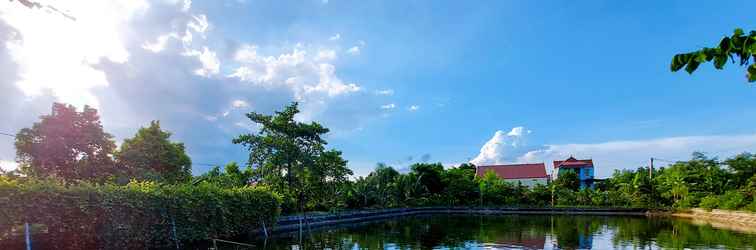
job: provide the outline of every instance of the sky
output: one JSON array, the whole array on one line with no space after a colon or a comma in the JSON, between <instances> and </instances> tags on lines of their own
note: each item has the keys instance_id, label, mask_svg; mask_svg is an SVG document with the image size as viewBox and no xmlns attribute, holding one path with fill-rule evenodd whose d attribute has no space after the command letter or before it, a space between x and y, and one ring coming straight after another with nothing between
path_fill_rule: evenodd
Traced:
<instances>
[{"instance_id":1,"label":"sky","mask_svg":"<svg viewBox=\"0 0 756 250\"><path fill-rule=\"evenodd\" d=\"M453 1L231 0L193 1L187 0L41 1L41 8L28 8L17 1L0 1L0 132L14 134L49 112L53 101L98 108L105 130L115 136L118 144L154 119L173 134L171 139L185 143L196 175L232 161L246 163L247 150L230 142L240 134L257 132L258 127L243 116L248 112L271 113L294 101L300 103L299 121L317 121L331 129L328 146L342 151L355 175L367 175L379 161L403 170L414 162L440 162L448 166L469 162L487 164L550 162L571 156L594 159L598 177L608 177L614 170L641 167L655 156L657 166L689 158L692 152L699 151L724 158L746 151L756 152L756 87L747 84L743 67L730 63L723 71L704 64L694 75L668 70L672 55L715 45L735 28L756 29L755 1L570 1ZM4 135L0 139L0 166L5 169L15 168L13 138Z\"/></svg>"}]
</instances>

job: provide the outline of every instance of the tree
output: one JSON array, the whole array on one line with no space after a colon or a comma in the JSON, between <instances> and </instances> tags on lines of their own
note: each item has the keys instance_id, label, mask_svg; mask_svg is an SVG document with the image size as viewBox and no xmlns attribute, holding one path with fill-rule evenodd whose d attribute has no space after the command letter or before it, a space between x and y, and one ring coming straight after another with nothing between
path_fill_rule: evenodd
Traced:
<instances>
[{"instance_id":1,"label":"tree","mask_svg":"<svg viewBox=\"0 0 756 250\"><path fill-rule=\"evenodd\" d=\"M315 122L306 123L295 121L294 116L299 113L298 104L295 102L272 115L268 115L252 112L246 115L251 121L261 125L260 130L254 134L243 134L234 139L232 143L244 145L250 152L248 165L254 168L263 183L283 195L286 203L293 198L299 211L304 211L304 207L313 192L308 192L307 188L312 187L307 180L318 179L311 176L318 174L318 159L323 154L326 141L321 137L330 130ZM291 209L287 204L284 209Z\"/></svg>"},{"instance_id":2,"label":"tree","mask_svg":"<svg viewBox=\"0 0 756 250\"><path fill-rule=\"evenodd\" d=\"M115 155L117 162L129 172L131 176L141 179L154 179L167 182L174 183L187 181L191 179L191 160L185 152L185 148L183 143L173 142L169 140L171 133L161 129L159 121L152 121L149 127L140 128L134 137L130 139L125 139L120 148Z\"/></svg>"},{"instance_id":3,"label":"tree","mask_svg":"<svg viewBox=\"0 0 756 250\"><path fill-rule=\"evenodd\" d=\"M736 186L741 187L747 185L748 181L752 176L756 175L756 155L748 153L743 153L736 156L725 161L725 164L731 169Z\"/></svg>"},{"instance_id":4,"label":"tree","mask_svg":"<svg viewBox=\"0 0 756 250\"><path fill-rule=\"evenodd\" d=\"M573 191L577 191L580 187L580 181L578 175L573 171L568 170L568 171L561 172L558 177L555 181L555 186L556 184L557 188L570 190Z\"/></svg>"},{"instance_id":5,"label":"tree","mask_svg":"<svg viewBox=\"0 0 756 250\"><path fill-rule=\"evenodd\" d=\"M242 171L236 162L230 162L224 166L223 170L218 166L213 167L211 170L195 178L194 183L203 182L207 182L212 183L218 186L227 188L242 187L248 185L254 176L252 169L248 167Z\"/></svg>"},{"instance_id":6,"label":"tree","mask_svg":"<svg viewBox=\"0 0 756 250\"><path fill-rule=\"evenodd\" d=\"M740 65L748 67L746 76L749 82L756 82L756 31L751 31L747 36L742 29L738 28L734 32L732 36L723 38L717 47L713 48L705 48L693 52L678 54L673 57L670 67L673 72L680 70L684 67L687 72L691 74L696 70L701 63L709 62L713 60L714 68L722 70L728 58L735 62L734 57L738 57ZM750 61L753 56L753 62Z\"/></svg>"},{"instance_id":7,"label":"tree","mask_svg":"<svg viewBox=\"0 0 756 250\"><path fill-rule=\"evenodd\" d=\"M29 176L38 177L58 177L68 181L81 180L102 180L117 173L117 169L113 161L112 156L115 146L112 135L104 132L96 109L86 106L81 112L77 112L75 106L59 103L53 103L51 115L44 115L30 128L21 129L16 136L15 146L17 151L17 159L23 172Z\"/></svg>"},{"instance_id":8,"label":"tree","mask_svg":"<svg viewBox=\"0 0 756 250\"><path fill-rule=\"evenodd\" d=\"M347 161L342 158L342 152L335 150L330 150L322 153L318 156L310 173L307 177L308 190L313 198L313 206L322 206L323 208L332 209L338 206L340 201L339 196L343 195L340 191L345 183L348 182L348 177L354 173L347 167Z\"/></svg>"},{"instance_id":9,"label":"tree","mask_svg":"<svg viewBox=\"0 0 756 250\"><path fill-rule=\"evenodd\" d=\"M439 163L430 164L428 163L416 163L411 166L412 172L417 175L421 184L432 194L436 194L441 192L444 188L444 184L442 181L442 173L444 172L443 165Z\"/></svg>"}]
</instances>

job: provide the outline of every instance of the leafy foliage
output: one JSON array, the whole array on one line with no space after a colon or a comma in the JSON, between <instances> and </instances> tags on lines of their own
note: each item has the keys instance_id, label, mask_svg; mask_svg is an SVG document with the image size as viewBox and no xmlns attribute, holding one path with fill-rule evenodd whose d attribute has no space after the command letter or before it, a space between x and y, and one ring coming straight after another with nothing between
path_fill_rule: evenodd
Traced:
<instances>
[{"instance_id":1,"label":"leafy foliage","mask_svg":"<svg viewBox=\"0 0 756 250\"><path fill-rule=\"evenodd\" d=\"M684 68L690 75L698 68L700 64L713 61L714 67L721 70L730 58L734 63L737 56L740 66L747 66L747 78L749 82L756 82L756 31L751 31L746 35L743 30L738 28L734 31L733 35L723 38L717 47L713 48L705 48L693 52L678 54L673 57L670 67L672 71L677 71Z\"/></svg>"},{"instance_id":2,"label":"leafy foliage","mask_svg":"<svg viewBox=\"0 0 756 250\"><path fill-rule=\"evenodd\" d=\"M264 221L271 224L279 213L280 197L264 188L246 187L224 188L208 183L203 183L196 186L184 184L178 185L159 185L153 182L132 182L126 185L80 183L76 185L65 185L61 182L34 179L16 180L0 177L0 243L3 236L10 235L15 226L28 222L37 227L47 228L47 237L66 241L65 247L69 249L138 249L168 247L180 242L235 236L256 228Z\"/></svg>"},{"instance_id":3,"label":"leafy foliage","mask_svg":"<svg viewBox=\"0 0 756 250\"><path fill-rule=\"evenodd\" d=\"M326 141L321 137L330 130L315 122L305 123L296 121L294 117L299 112L297 103L293 103L273 115L266 115L253 112L246 115L250 120L260 125L260 131L254 134L243 134L234 139L232 143L244 145L250 152L248 165L256 167L255 171L261 182L284 196L285 203L284 208L287 212L293 210L293 200L299 211L304 211L307 204L316 194L322 194L323 180L334 180L333 185L344 181L346 175L350 175L351 171L346 168L346 161L342 159L339 151L325 151Z\"/></svg>"},{"instance_id":4,"label":"leafy foliage","mask_svg":"<svg viewBox=\"0 0 756 250\"><path fill-rule=\"evenodd\" d=\"M116 146L111 135L103 131L97 110L87 106L79 113L74 106L54 102L51 115L40 116L41 121L34 123L32 127L21 129L16 136L17 161L20 163L20 167L25 174L36 177L57 177L68 181L87 180L93 180L102 181L120 172L111 158Z\"/></svg>"},{"instance_id":5,"label":"leafy foliage","mask_svg":"<svg viewBox=\"0 0 756 250\"><path fill-rule=\"evenodd\" d=\"M170 133L161 129L159 121L152 121L149 127L141 128L133 138L129 139L125 139L119 150L115 154L115 158L119 164L128 171L130 177L136 177L140 179L163 181L174 183L188 181L191 177L191 161L189 157L185 152L184 144L169 141Z\"/></svg>"}]
</instances>

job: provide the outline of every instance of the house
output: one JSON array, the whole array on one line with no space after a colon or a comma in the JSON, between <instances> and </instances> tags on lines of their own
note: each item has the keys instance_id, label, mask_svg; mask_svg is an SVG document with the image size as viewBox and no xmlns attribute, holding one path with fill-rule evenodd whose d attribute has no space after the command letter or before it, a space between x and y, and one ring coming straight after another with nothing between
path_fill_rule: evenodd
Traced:
<instances>
[{"instance_id":1,"label":"house","mask_svg":"<svg viewBox=\"0 0 756 250\"><path fill-rule=\"evenodd\" d=\"M567 171L572 171L576 173L580 181L580 188L593 188L594 180L594 165L592 159L579 160L571 156L565 160L561 161L554 161L554 177L556 178Z\"/></svg>"},{"instance_id":2,"label":"house","mask_svg":"<svg viewBox=\"0 0 756 250\"><path fill-rule=\"evenodd\" d=\"M547 185L549 178L546 172L545 163L535 163L533 164L521 164L499 165L476 166L476 176L483 177L487 172L491 171L495 173L498 177L503 179L508 182L516 184L518 182L526 186L532 187L538 184Z\"/></svg>"}]
</instances>

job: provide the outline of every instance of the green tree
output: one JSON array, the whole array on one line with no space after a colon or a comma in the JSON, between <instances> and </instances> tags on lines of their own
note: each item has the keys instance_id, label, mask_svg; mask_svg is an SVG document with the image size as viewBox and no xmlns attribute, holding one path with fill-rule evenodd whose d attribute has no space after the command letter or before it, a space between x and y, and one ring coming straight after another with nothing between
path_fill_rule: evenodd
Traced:
<instances>
[{"instance_id":1,"label":"green tree","mask_svg":"<svg viewBox=\"0 0 756 250\"><path fill-rule=\"evenodd\" d=\"M578 176L576 172L575 171L567 170L568 171L561 172L558 177L555 181L557 188L570 190L573 191L577 191L580 187L580 181Z\"/></svg>"},{"instance_id":2,"label":"green tree","mask_svg":"<svg viewBox=\"0 0 756 250\"><path fill-rule=\"evenodd\" d=\"M243 171L236 162L230 162L224 166L222 171L220 167L216 166L207 172L195 178L194 183L205 182L212 183L220 187L229 188L241 187L249 185L250 183L254 181L254 175L253 171L250 167L246 167Z\"/></svg>"},{"instance_id":3,"label":"green tree","mask_svg":"<svg viewBox=\"0 0 756 250\"><path fill-rule=\"evenodd\" d=\"M442 175L444 171L442 164L438 163L428 164L430 163L416 163L411 166L411 169L414 174L418 176L420 183L426 188L429 193L433 194L437 194L443 191L444 187L442 179Z\"/></svg>"},{"instance_id":4,"label":"green tree","mask_svg":"<svg viewBox=\"0 0 756 250\"><path fill-rule=\"evenodd\" d=\"M737 187L742 187L746 185L748 181L752 176L756 175L756 155L749 153L744 153L736 155L735 157L726 160L725 163L733 173L732 177Z\"/></svg>"},{"instance_id":5,"label":"green tree","mask_svg":"<svg viewBox=\"0 0 756 250\"><path fill-rule=\"evenodd\" d=\"M130 176L142 179L162 181L174 183L187 181L191 179L191 159L185 152L185 147L183 143L173 142L169 140L171 133L161 129L159 121L152 121L149 127L144 127L140 128L134 137L129 139L125 139L119 150L115 154L115 158L119 164L127 170Z\"/></svg>"},{"instance_id":6,"label":"green tree","mask_svg":"<svg viewBox=\"0 0 756 250\"><path fill-rule=\"evenodd\" d=\"M112 157L113 152L116 147L111 135L103 131L97 110L86 105L80 113L74 106L60 103L53 103L51 114L41 116L39 122L34 123L32 127L21 129L16 136L15 146L17 151L16 157L22 171L29 176L38 177L57 177L68 181L81 180L96 180L101 181L108 177L116 174L118 169L114 163Z\"/></svg>"},{"instance_id":7,"label":"green tree","mask_svg":"<svg viewBox=\"0 0 756 250\"><path fill-rule=\"evenodd\" d=\"M475 182L475 172L474 168L469 168L464 164L459 167L449 169L443 172L443 186L445 187L444 191L446 203L450 205L465 205L474 204L475 200L470 197L479 197L477 186Z\"/></svg>"},{"instance_id":8,"label":"green tree","mask_svg":"<svg viewBox=\"0 0 756 250\"><path fill-rule=\"evenodd\" d=\"M261 178L262 184L269 186L284 196L285 201L290 200L295 200L298 211L304 211L305 205L313 193L308 188L313 186L307 181L316 179L310 175L318 175L318 158L323 154L326 141L321 137L330 130L315 122L306 123L295 121L294 117L299 111L297 102L288 106L272 115L266 115L254 112L245 115L253 122L261 125L260 131L254 134L243 134L234 139L232 143L244 145L250 152L248 165L256 168L256 173ZM292 209L286 205L284 209Z\"/></svg>"},{"instance_id":9,"label":"green tree","mask_svg":"<svg viewBox=\"0 0 756 250\"><path fill-rule=\"evenodd\" d=\"M730 37L725 36L716 48L705 48L693 52L678 54L673 57L670 67L673 72L684 68L690 75L698 68L701 63L713 61L715 69L723 69L728 59L735 61L734 57L737 57L741 66L747 66L747 72L746 76L749 82L756 82L756 51L756 31L751 31L746 35L743 30L738 27Z\"/></svg>"},{"instance_id":10,"label":"green tree","mask_svg":"<svg viewBox=\"0 0 756 250\"><path fill-rule=\"evenodd\" d=\"M353 173L347 166L347 161L342 158L342 152L335 150L330 150L324 152L318 156L310 173L307 177L308 190L313 198L311 207L332 210L341 205L342 200L339 196L343 196L342 191L342 186L349 181L348 179Z\"/></svg>"}]
</instances>

